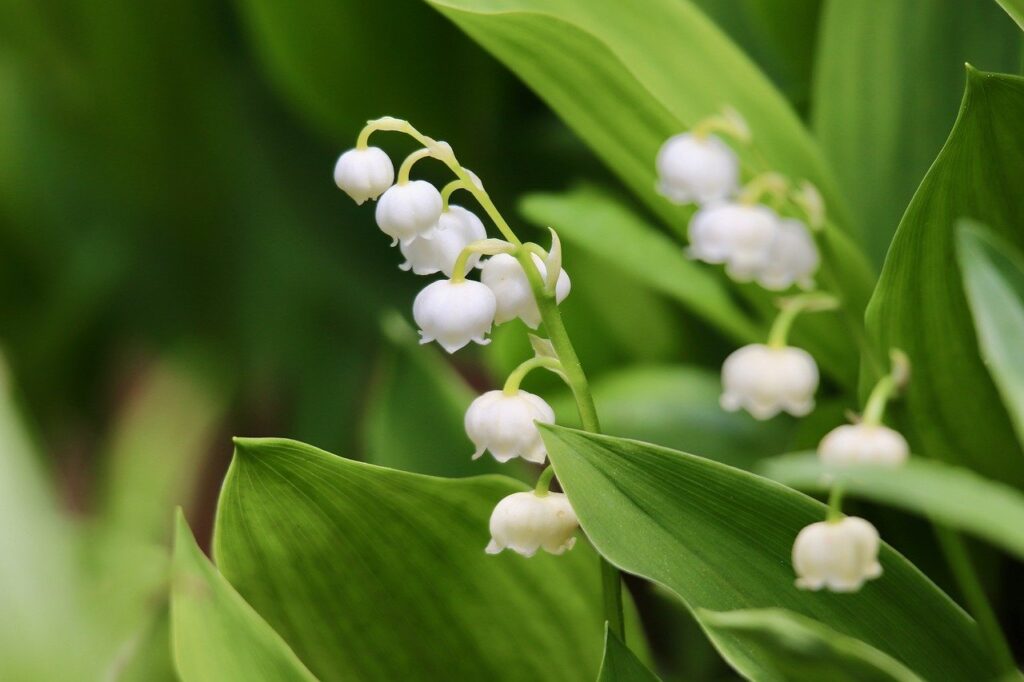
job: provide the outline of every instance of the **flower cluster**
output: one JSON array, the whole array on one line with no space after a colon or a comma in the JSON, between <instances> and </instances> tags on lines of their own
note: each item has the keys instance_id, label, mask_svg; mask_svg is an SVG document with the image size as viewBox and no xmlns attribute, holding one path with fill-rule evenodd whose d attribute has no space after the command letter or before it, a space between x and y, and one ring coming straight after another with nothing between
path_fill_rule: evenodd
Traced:
<instances>
[{"instance_id":1,"label":"flower cluster","mask_svg":"<svg viewBox=\"0 0 1024 682\"><path fill-rule=\"evenodd\" d=\"M398 246L405 260L399 267L418 275L444 274L421 290L413 302L413 317L420 330L421 343L436 342L450 354L472 343L487 345L492 327L517 318L534 330L544 321L543 306L557 316L557 306L570 293L570 279L561 266L561 245L554 231L549 251L533 243L521 243L495 208L478 176L459 164L450 145L422 134L405 121L388 117L369 122L358 137L356 148L343 153L335 165L334 182L358 204L377 199L375 216L378 227ZM511 374L502 390L488 391L474 400L465 414L465 429L476 448L473 460L489 451L498 462L506 462L517 457L542 466L548 457L537 423L554 423L554 411L542 398L518 388L525 375L537 367L561 373L561 362L549 341L533 337L539 355L523 363ZM495 554L506 548L530 557L540 548L557 555L573 547L578 520L565 495L547 491L554 471L548 466L533 492L513 493L499 502L490 519L491 542L485 551ZM391 159L383 150L368 145L370 136L379 130L405 133L424 145L404 160L396 175ZM455 179L440 190L427 181L409 179L414 164L425 158L440 160L454 173ZM469 209L449 203L456 190L467 190L487 212L503 238L489 239L483 221ZM479 281L466 278L475 268L480 272Z\"/></svg>"},{"instance_id":2,"label":"flower cluster","mask_svg":"<svg viewBox=\"0 0 1024 682\"><path fill-rule=\"evenodd\" d=\"M824 222L823 203L816 189L806 181L794 192L788 179L775 172L768 172L753 178L744 186L740 185L740 160L736 153L715 131L721 132L742 143L750 143L751 135L745 121L733 109L726 109L723 114L706 119L689 131L671 137L662 146L657 155L658 191L672 203L697 205L688 229L690 257L712 264L724 264L727 275L739 282L754 281L768 290L782 291L796 285L804 289L814 289L814 275L820 265L820 255L808 225L817 230ZM789 204L796 208L798 215L787 215Z\"/></svg>"}]
</instances>

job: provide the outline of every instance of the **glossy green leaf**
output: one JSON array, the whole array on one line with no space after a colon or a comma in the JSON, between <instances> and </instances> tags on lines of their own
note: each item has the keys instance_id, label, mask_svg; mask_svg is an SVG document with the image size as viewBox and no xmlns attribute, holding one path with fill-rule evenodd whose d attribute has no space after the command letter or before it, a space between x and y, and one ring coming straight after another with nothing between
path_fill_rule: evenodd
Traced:
<instances>
[{"instance_id":1,"label":"glossy green leaf","mask_svg":"<svg viewBox=\"0 0 1024 682\"><path fill-rule=\"evenodd\" d=\"M790 558L793 540L801 528L824 518L825 506L777 483L706 459L634 441L552 427L542 427L551 460L589 538L600 552L621 569L667 586L691 609L727 610L780 607L817 620L840 633L860 640L895 658L925 679L976 680L993 676L996 671L970 618L910 563L887 545L879 553L885 576L868 584L855 596L801 591L795 587ZM731 635L714 639L722 655L743 674L757 680L769 664Z\"/></svg>"},{"instance_id":2,"label":"glossy green leaf","mask_svg":"<svg viewBox=\"0 0 1024 682\"><path fill-rule=\"evenodd\" d=\"M746 413L729 413L720 408L721 382L718 373L699 367L663 365L630 367L597 377L591 386L603 429L607 433L678 449L687 448L702 452L709 458L748 470L761 458L786 451L794 423L786 418L758 422ZM578 425L575 402L568 394L552 402L559 424L570 426Z\"/></svg>"},{"instance_id":3,"label":"glossy green leaf","mask_svg":"<svg viewBox=\"0 0 1024 682\"><path fill-rule=\"evenodd\" d=\"M812 114L813 126L850 200L872 261L881 263L903 212L955 120L965 60L987 70L1015 72L1019 66L1021 45L1018 31L993 2L966 2L962 0L908 0L871 2L835 0L825 3L817 56Z\"/></svg>"},{"instance_id":4,"label":"glossy green leaf","mask_svg":"<svg viewBox=\"0 0 1024 682\"><path fill-rule=\"evenodd\" d=\"M640 12L628 3L607 0L434 0L430 2L525 81L611 168L654 211L678 226L683 213L656 194L654 159L663 140L730 104L748 119L760 156L775 169L798 178L807 178L821 187L834 215L843 213L836 187L812 139L784 99L750 61L701 11L685 0L651 0Z\"/></svg>"},{"instance_id":5,"label":"glossy green leaf","mask_svg":"<svg viewBox=\"0 0 1024 682\"><path fill-rule=\"evenodd\" d=\"M962 220L958 234L958 255L966 293L977 333L980 352L1003 399L1004 404L1016 429L1019 442L1024 444L1024 352L1024 273L1024 257L1019 250L1004 240L993 235L979 225Z\"/></svg>"},{"instance_id":6,"label":"glossy green leaf","mask_svg":"<svg viewBox=\"0 0 1024 682\"><path fill-rule=\"evenodd\" d=\"M995 0L1004 10L1017 24L1022 29L1024 29L1024 0Z\"/></svg>"},{"instance_id":7,"label":"glossy green leaf","mask_svg":"<svg viewBox=\"0 0 1024 682\"><path fill-rule=\"evenodd\" d=\"M499 499L525 487L503 476L445 479L402 472L343 459L298 442L275 439L240 439L219 502L214 551L220 569L250 604L275 628L316 675L324 680L475 679L529 680L594 679L600 662L602 617L598 564L594 553L584 542L560 558L544 554L528 559L507 552L493 557L485 554L490 513Z\"/></svg>"},{"instance_id":8,"label":"glossy green leaf","mask_svg":"<svg viewBox=\"0 0 1024 682\"><path fill-rule=\"evenodd\" d=\"M883 682L920 682L921 678L891 657L857 639L843 635L814 620L783 609L759 609L719 612L701 610L698 616L712 638L726 637L741 643L765 663L756 679L768 682Z\"/></svg>"},{"instance_id":9,"label":"glossy green leaf","mask_svg":"<svg viewBox=\"0 0 1024 682\"><path fill-rule=\"evenodd\" d=\"M312 681L316 679L274 630L259 616L218 572L198 547L180 509L177 518L171 605L173 649L176 668L183 682L249 682L255 680Z\"/></svg>"},{"instance_id":10,"label":"glossy green leaf","mask_svg":"<svg viewBox=\"0 0 1024 682\"><path fill-rule=\"evenodd\" d=\"M737 341L746 342L759 338L758 328L730 295L722 280L714 275L715 271L685 257L681 244L660 233L620 202L592 188L582 188L567 194L531 194L522 201L521 210L528 219L536 224L555 227L562 239L580 249L586 250L612 263L649 287L678 301L703 319L721 329Z\"/></svg>"},{"instance_id":11,"label":"glossy green leaf","mask_svg":"<svg viewBox=\"0 0 1024 682\"><path fill-rule=\"evenodd\" d=\"M604 653L599 673L597 678L597 682L657 682L659 678L647 668L611 630L606 627Z\"/></svg>"},{"instance_id":12,"label":"glossy green leaf","mask_svg":"<svg viewBox=\"0 0 1024 682\"><path fill-rule=\"evenodd\" d=\"M985 479L968 469L915 457L898 468L861 467L837 469L824 466L814 453L788 455L763 461L757 471L786 485L803 490L824 492L830 488L824 481L841 480L846 494L899 508L988 541L1019 557L1024 559L1024 494L1001 482Z\"/></svg>"},{"instance_id":13,"label":"glossy green leaf","mask_svg":"<svg viewBox=\"0 0 1024 682\"><path fill-rule=\"evenodd\" d=\"M910 358L913 374L904 399L895 409L905 409L904 424L916 452L971 467L988 477L1024 486L1024 456L992 381L982 361L956 262L954 225L962 217L976 218L1019 249L1024 245L1021 217L1024 213L1024 194L1017 190L1024 172L1024 138L1020 134L1020 123L1024 118L1024 78L984 73L969 69L962 110L952 133L916 193L901 222L865 319L876 356L885 356L892 347L904 350Z\"/></svg>"},{"instance_id":14,"label":"glossy green leaf","mask_svg":"<svg viewBox=\"0 0 1024 682\"><path fill-rule=\"evenodd\" d=\"M464 476L500 471L500 465L491 457L471 460L473 447L464 430L464 415L475 394L434 346L421 346L414 330L396 312L383 317L382 326L385 343L375 374L363 424L363 435L367 462L407 471L442 476Z\"/></svg>"}]
</instances>

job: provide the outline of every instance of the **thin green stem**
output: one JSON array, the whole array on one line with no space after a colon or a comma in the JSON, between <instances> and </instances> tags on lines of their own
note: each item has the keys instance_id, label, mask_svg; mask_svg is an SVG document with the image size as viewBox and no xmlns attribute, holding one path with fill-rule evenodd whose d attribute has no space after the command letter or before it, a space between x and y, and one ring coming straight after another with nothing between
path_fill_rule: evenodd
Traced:
<instances>
[{"instance_id":1,"label":"thin green stem","mask_svg":"<svg viewBox=\"0 0 1024 682\"><path fill-rule=\"evenodd\" d=\"M443 187L441 191L442 203L442 209L444 212L448 212L449 206L450 198L454 191L465 188L465 183L459 179L451 181Z\"/></svg>"},{"instance_id":2,"label":"thin green stem","mask_svg":"<svg viewBox=\"0 0 1024 682\"><path fill-rule=\"evenodd\" d=\"M843 516L842 510L843 488L842 484L836 484L832 485L828 501L828 508L826 516L826 520L830 522L835 522L841 520Z\"/></svg>"},{"instance_id":3,"label":"thin green stem","mask_svg":"<svg viewBox=\"0 0 1024 682\"><path fill-rule=\"evenodd\" d=\"M561 362L556 358L538 356L525 361L518 366L508 377L503 388L503 392L507 395L514 395L518 390L523 379L533 370L539 368L546 368L556 370L561 370Z\"/></svg>"},{"instance_id":4,"label":"thin green stem","mask_svg":"<svg viewBox=\"0 0 1024 682\"><path fill-rule=\"evenodd\" d=\"M535 486L534 494L540 497L546 496L549 492L550 484L554 476L554 470L552 466L548 465L541 473Z\"/></svg>"},{"instance_id":5,"label":"thin green stem","mask_svg":"<svg viewBox=\"0 0 1024 682\"><path fill-rule=\"evenodd\" d=\"M548 336L561 364L562 371L576 401L581 423L584 430L594 433L600 433L600 424L586 376L564 324L560 311L552 293L547 291L545 283L528 251L520 250L517 256L526 273L537 302ZM625 636L624 626L621 573L601 556L600 561L603 589L604 615L611 631L624 640Z\"/></svg>"},{"instance_id":6,"label":"thin green stem","mask_svg":"<svg viewBox=\"0 0 1024 682\"><path fill-rule=\"evenodd\" d=\"M971 560L967 547L959 534L951 530L935 525L935 531L947 561L969 610L977 623L980 632L993 657L1006 672L1015 671L1016 667L1012 652Z\"/></svg>"},{"instance_id":7,"label":"thin green stem","mask_svg":"<svg viewBox=\"0 0 1024 682\"><path fill-rule=\"evenodd\" d=\"M894 394L897 388L896 382L893 376L890 374L885 376L876 384L871 393L866 404L862 419L862 423L869 426L876 426L881 424L885 409L889 400Z\"/></svg>"},{"instance_id":8,"label":"thin green stem","mask_svg":"<svg viewBox=\"0 0 1024 682\"><path fill-rule=\"evenodd\" d=\"M743 187L739 197L741 203L749 205L759 202L763 196L768 195L774 198L780 203L787 201L789 190L789 181L779 173L769 171L756 176Z\"/></svg>"},{"instance_id":9,"label":"thin green stem","mask_svg":"<svg viewBox=\"0 0 1024 682\"><path fill-rule=\"evenodd\" d=\"M466 273L469 268L467 267L469 258L476 254L494 255L500 253L504 253L514 248L506 242L496 239L485 239L470 243L460 251L453 266L451 279L452 283L458 283L464 280Z\"/></svg>"},{"instance_id":10,"label":"thin green stem","mask_svg":"<svg viewBox=\"0 0 1024 682\"><path fill-rule=\"evenodd\" d=\"M416 162L424 158L430 157L432 154L430 149L426 148L422 148L413 152L407 156L400 167L397 177L397 184L404 184L408 182L412 167Z\"/></svg>"},{"instance_id":11,"label":"thin green stem","mask_svg":"<svg viewBox=\"0 0 1024 682\"><path fill-rule=\"evenodd\" d=\"M797 316L804 312L824 311L836 309L839 305L839 301L834 296L818 292L796 296L785 300L781 303L782 308L772 325L766 344L773 348L781 348L786 346L790 330Z\"/></svg>"}]
</instances>

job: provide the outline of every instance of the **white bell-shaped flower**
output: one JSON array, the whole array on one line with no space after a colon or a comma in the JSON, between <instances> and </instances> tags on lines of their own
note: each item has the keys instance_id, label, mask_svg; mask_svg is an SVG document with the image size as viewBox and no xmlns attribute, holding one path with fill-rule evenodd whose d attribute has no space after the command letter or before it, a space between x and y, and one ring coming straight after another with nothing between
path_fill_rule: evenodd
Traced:
<instances>
[{"instance_id":1,"label":"white bell-shaped flower","mask_svg":"<svg viewBox=\"0 0 1024 682\"><path fill-rule=\"evenodd\" d=\"M442 213L429 239L417 239L400 245L400 249L407 261L399 266L404 270L411 270L418 275L427 275L441 272L450 277L453 273L454 264L462 250L469 244L486 238L486 228L475 214L459 206L451 205L448 210ZM467 262L464 275L477 264L480 258L480 254L472 254Z\"/></svg>"},{"instance_id":2,"label":"white bell-shaped flower","mask_svg":"<svg viewBox=\"0 0 1024 682\"><path fill-rule=\"evenodd\" d=\"M751 344L738 349L728 356L722 368L723 393L720 400L722 407L730 412L745 409L754 417L761 420L772 418L782 410L796 416L803 416L811 412L815 404L814 396L819 380L818 368L812 356L802 349L788 346L776 348L761 344Z\"/></svg>"},{"instance_id":3,"label":"white bell-shaped flower","mask_svg":"<svg viewBox=\"0 0 1024 682\"><path fill-rule=\"evenodd\" d=\"M862 424L842 425L829 432L818 445L818 454L824 463L837 466L862 465L898 466L905 462L909 454L909 446L905 438L898 432L883 425Z\"/></svg>"},{"instance_id":4,"label":"white bell-shaped flower","mask_svg":"<svg viewBox=\"0 0 1024 682\"><path fill-rule=\"evenodd\" d=\"M783 219L779 221L777 233L770 246L765 264L756 274L756 281L766 289L780 291L788 288L794 284L808 290L814 288L814 275L820 264L820 254L811 234L803 222L795 219Z\"/></svg>"},{"instance_id":5,"label":"white bell-shaped flower","mask_svg":"<svg viewBox=\"0 0 1024 682\"><path fill-rule=\"evenodd\" d=\"M522 266L516 258L508 254L498 254L484 261L481 266L481 281L494 292L497 302L496 323L503 323L518 317L532 329L536 329L541 321L540 313L526 274ZM569 294L571 287L570 279L563 269L558 276L555 289L557 303L561 303ZM531 255L543 280L547 278L547 270L544 262L536 253Z\"/></svg>"},{"instance_id":6,"label":"white bell-shaped flower","mask_svg":"<svg viewBox=\"0 0 1024 682\"><path fill-rule=\"evenodd\" d=\"M501 390L493 390L485 393L475 399L468 408L464 422L467 435L476 447L472 458L477 459L488 449L497 461L504 463L517 456L534 463L543 464L546 458L546 449L535 422L553 424L556 416L548 403L538 396L520 389L510 396Z\"/></svg>"},{"instance_id":7,"label":"white bell-shaped flower","mask_svg":"<svg viewBox=\"0 0 1024 682\"><path fill-rule=\"evenodd\" d=\"M772 245L779 231L779 219L776 213L766 206L758 204L722 203L704 207L695 213L689 225L689 256L711 264L725 264L727 273L735 280L743 282L750 281L763 271L768 261Z\"/></svg>"},{"instance_id":8,"label":"white bell-shaped flower","mask_svg":"<svg viewBox=\"0 0 1024 682\"><path fill-rule=\"evenodd\" d=\"M692 203L704 204L724 200L730 197L737 191L739 175L739 161L732 149L717 136L711 135L701 138L689 132L670 137L661 147L656 158L656 165L659 178L657 191L673 202L679 204Z\"/></svg>"},{"instance_id":9,"label":"white bell-shaped flower","mask_svg":"<svg viewBox=\"0 0 1024 682\"><path fill-rule=\"evenodd\" d=\"M883 573L878 558L880 542L878 532L870 522L857 517L846 517L839 520L814 523L802 529L795 540L792 552L793 565L797 576L796 585L802 589L813 590L827 589L836 592L853 592L859 590L865 581L879 577Z\"/></svg>"},{"instance_id":10,"label":"white bell-shaped flower","mask_svg":"<svg viewBox=\"0 0 1024 682\"><path fill-rule=\"evenodd\" d=\"M494 296L490 289L481 283L470 280L455 281L446 279L431 283L418 294L413 305L413 317L420 328L421 344L436 340L448 353L453 353L472 341L482 345L488 344L491 340L484 338L492 328L496 305Z\"/></svg>"},{"instance_id":11,"label":"white bell-shaped flower","mask_svg":"<svg viewBox=\"0 0 1024 682\"><path fill-rule=\"evenodd\" d=\"M344 191L358 204L362 204L368 199L375 199L392 186L394 179L394 168L390 157L378 147L368 147L364 149L351 149L342 154L337 161L334 170L334 180L337 186Z\"/></svg>"},{"instance_id":12,"label":"white bell-shaped flower","mask_svg":"<svg viewBox=\"0 0 1024 682\"><path fill-rule=\"evenodd\" d=\"M507 548L528 557L541 548L550 553L558 555L572 548L575 543L574 533L578 527L578 519L566 496L560 493L550 492L541 496L531 492L520 492L505 497L496 506L491 516L489 525L492 538L485 551L489 554L496 554Z\"/></svg>"},{"instance_id":13,"label":"white bell-shaped flower","mask_svg":"<svg viewBox=\"0 0 1024 682\"><path fill-rule=\"evenodd\" d=\"M442 213L442 199L438 190L429 181L415 180L393 185L380 196L376 209L376 220L380 229L394 240L393 244L399 242L406 244L418 238L429 238Z\"/></svg>"}]
</instances>

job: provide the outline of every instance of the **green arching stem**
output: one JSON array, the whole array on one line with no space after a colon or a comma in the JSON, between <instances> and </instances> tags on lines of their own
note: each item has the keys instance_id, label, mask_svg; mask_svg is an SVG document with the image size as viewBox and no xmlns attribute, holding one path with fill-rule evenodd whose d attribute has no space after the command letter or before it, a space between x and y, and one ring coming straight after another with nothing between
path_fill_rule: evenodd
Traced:
<instances>
[{"instance_id":1,"label":"green arching stem","mask_svg":"<svg viewBox=\"0 0 1024 682\"><path fill-rule=\"evenodd\" d=\"M757 175L742 188L739 198L740 203L751 205L760 201L763 196L768 195L774 198L781 204L787 200L789 192L789 182L785 177L778 173L770 171Z\"/></svg>"},{"instance_id":2,"label":"green arching stem","mask_svg":"<svg viewBox=\"0 0 1024 682\"><path fill-rule=\"evenodd\" d=\"M973 616L984 641L993 657L1006 672L1016 671L1017 667L1010 647L1006 640L994 611L971 561L968 550L959 534L949 529L936 525L934 527L940 545L969 610Z\"/></svg>"},{"instance_id":3,"label":"green arching stem","mask_svg":"<svg viewBox=\"0 0 1024 682\"><path fill-rule=\"evenodd\" d=\"M420 160L432 156L432 152L428 148L423 148L413 152L405 159L400 167L396 180L397 184L404 184L408 182L410 173L413 165Z\"/></svg>"},{"instance_id":4,"label":"green arching stem","mask_svg":"<svg viewBox=\"0 0 1024 682\"><path fill-rule=\"evenodd\" d=\"M554 470L552 466L548 465L541 473L535 486L534 494L540 497L548 496L549 488L554 475Z\"/></svg>"},{"instance_id":5,"label":"green arching stem","mask_svg":"<svg viewBox=\"0 0 1024 682\"><path fill-rule=\"evenodd\" d=\"M600 430L598 418L586 377L563 322L553 294L546 291L545 283L532 259L528 250L517 250L516 257L523 266L537 301L540 314L551 343L561 363L561 368L575 399L584 430L596 433ZM440 150L438 142L421 133L406 121L389 116L369 122L358 137L357 147L364 148L371 134L377 130L402 132L413 137L427 149L439 150L432 155L446 164L474 197L506 240L516 247L522 244L483 188L476 184L449 150ZM601 557L601 563L605 618L611 631L625 641L622 599L622 586L620 572ZM465 260L463 260L463 270L454 269L453 280L463 272Z\"/></svg>"},{"instance_id":6,"label":"green arching stem","mask_svg":"<svg viewBox=\"0 0 1024 682\"><path fill-rule=\"evenodd\" d=\"M593 433L600 433L600 425L587 378L569 337L553 294L547 291L544 280L527 250L519 250L516 255L523 267L535 296L548 337L560 361L565 380L574 396L583 429ZM611 631L621 639L625 640L621 576L619 571L602 557L600 561L602 578L605 618Z\"/></svg>"},{"instance_id":7,"label":"green arching stem","mask_svg":"<svg viewBox=\"0 0 1024 682\"><path fill-rule=\"evenodd\" d=\"M892 374L888 374L878 381L871 393L867 402L862 418L862 424L869 426L877 426L881 424L885 409L888 401L895 393L898 387L895 379Z\"/></svg>"},{"instance_id":8,"label":"green arching stem","mask_svg":"<svg viewBox=\"0 0 1024 682\"><path fill-rule=\"evenodd\" d=\"M699 140L703 140L713 133L717 132L721 132L726 134L740 142L748 142L748 131L739 127L735 121L723 114L716 114L702 120L692 127L691 134Z\"/></svg>"},{"instance_id":9,"label":"green arching stem","mask_svg":"<svg viewBox=\"0 0 1024 682\"><path fill-rule=\"evenodd\" d=\"M842 484L837 483L832 486L829 496L828 503L828 508L826 516L826 520L831 523L837 522L843 518L842 508L843 488Z\"/></svg>"},{"instance_id":10,"label":"green arching stem","mask_svg":"<svg viewBox=\"0 0 1024 682\"><path fill-rule=\"evenodd\" d=\"M434 150L433 156L445 163L458 179L462 181L465 189L471 193L506 240L518 246L521 242L496 207L485 190L477 185L449 150L441 154L439 142L423 134L406 121L390 117L385 117L368 122L360 134L357 145L375 131L388 131L401 132L411 136L430 150Z\"/></svg>"},{"instance_id":11,"label":"green arching stem","mask_svg":"<svg viewBox=\"0 0 1024 682\"><path fill-rule=\"evenodd\" d=\"M515 395L518 391L521 383L531 370L538 368L546 368L556 370L561 370L561 362L556 358L538 356L525 361L518 366L508 377L504 385L503 390L504 394L509 395Z\"/></svg>"},{"instance_id":12,"label":"green arching stem","mask_svg":"<svg viewBox=\"0 0 1024 682\"><path fill-rule=\"evenodd\" d=\"M767 346L774 348L781 348L786 346L789 333L793 323L798 315L803 312L822 311L836 309L839 305L839 300L830 295L821 293L811 293L793 297L780 303L782 308L772 325L768 335Z\"/></svg>"},{"instance_id":13,"label":"green arching stem","mask_svg":"<svg viewBox=\"0 0 1024 682\"><path fill-rule=\"evenodd\" d=\"M464 280L467 269L468 259L475 254L483 254L492 255L509 251L513 247L506 242L495 239L483 239L471 243L462 249L456 259L453 265L451 280L452 283L458 283Z\"/></svg>"},{"instance_id":14,"label":"green arching stem","mask_svg":"<svg viewBox=\"0 0 1024 682\"><path fill-rule=\"evenodd\" d=\"M457 190L466 188L465 184L461 179L457 179L450 182L442 188L441 192L442 202L442 208L443 212L447 212L449 209L449 203L451 195Z\"/></svg>"}]
</instances>

